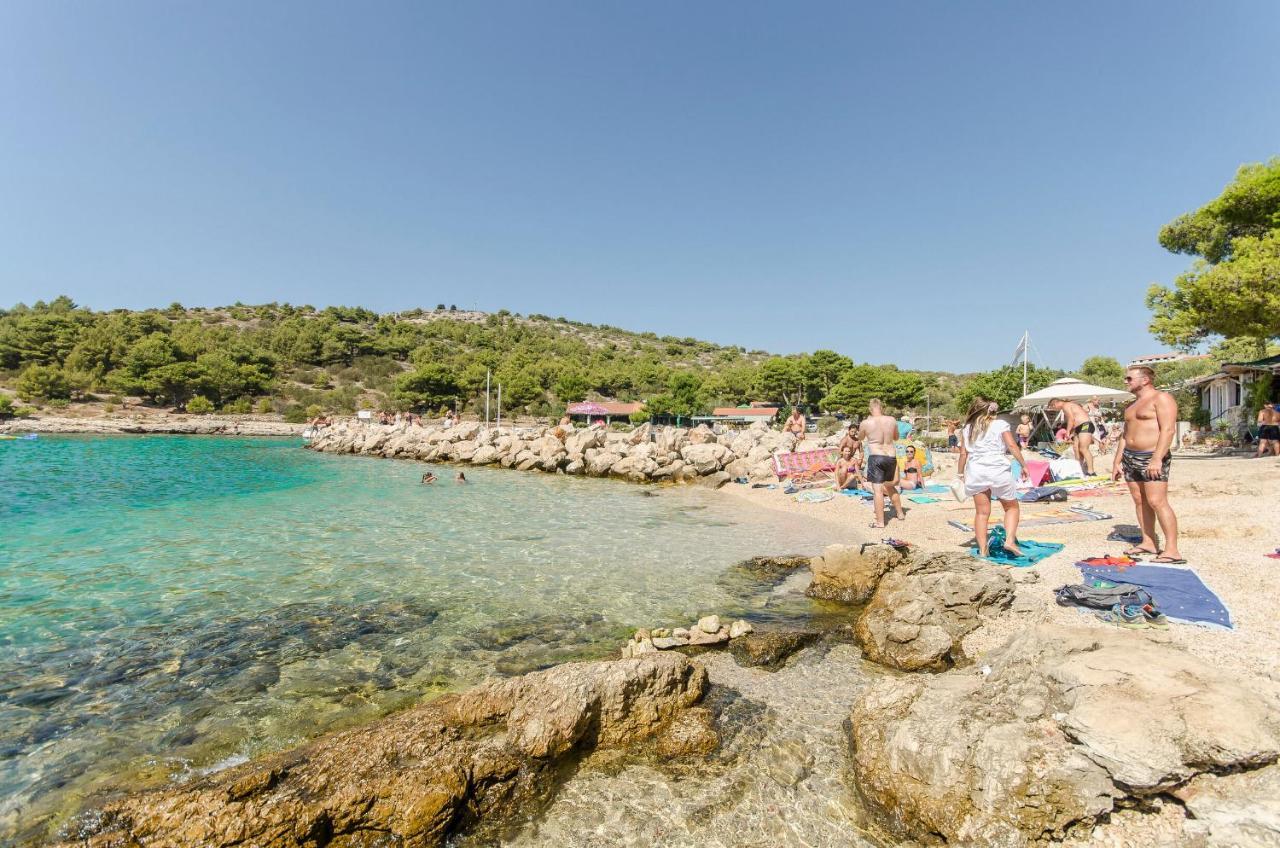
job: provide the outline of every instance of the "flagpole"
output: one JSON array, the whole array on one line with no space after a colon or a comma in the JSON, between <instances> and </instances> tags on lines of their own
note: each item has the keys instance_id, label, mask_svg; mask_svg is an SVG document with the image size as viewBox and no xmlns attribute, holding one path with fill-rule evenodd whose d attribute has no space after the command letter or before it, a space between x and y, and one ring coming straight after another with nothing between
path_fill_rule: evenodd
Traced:
<instances>
[{"instance_id":1,"label":"flagpole","mask_svg":"<svg viewBox=\"0 0 1280 848\"><path fill-rule=\"evenodd\" d=\"M485 410L485 429L487 430L490 412L490 376L491 372L488 368L486 371L486 387Z\"/></svg>"},{"instance_id":2,"label":"flagpole","mask_svg":"<svg viewBox=\"0 0 1280 848\"><path fill-rule=\"evenodd\" d=\"M1024 398L1027 394L1027 388L1028 382L1027 378L1028 368L1027 363L1029 340L1029 330L1024 331L1023 348L1023 390L1022 395Z\"/></svg>"}]
</instances>

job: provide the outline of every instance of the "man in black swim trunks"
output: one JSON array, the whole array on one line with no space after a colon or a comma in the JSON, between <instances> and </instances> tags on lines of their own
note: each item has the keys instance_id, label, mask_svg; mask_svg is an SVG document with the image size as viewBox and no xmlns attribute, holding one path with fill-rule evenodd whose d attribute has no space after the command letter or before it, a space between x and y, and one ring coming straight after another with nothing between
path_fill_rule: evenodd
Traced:
<instances>
[{"instance_id":1,"label":"man in black swim trunks","mask_svg":"<svg viewBox=\"0 0 1280 848\"><path fill-rule=\"evenodd\" d=\"M1131 556L1160 554L1150 562L1170 564L1186 563L1178 549L1178 529L1176 516L1167 499L1167 491L1171 461L1170 453L1177 424L1177 404L1172 394L1157 390L1153 384L1154 372L1144 365L1128 368L1124 379L1128 388L1138 399L1126 409L1124 428L1118 444L1112 471L1113 479L1126 481L1134 502L1142 537L1138 545L1124 552ZM1159 548L1155 533L1157 521L1165 539L1164 549Z\"/></svg>"},{"instance_id":2,"label":"man in black swim trunks","mask_svg":"<svg viewBox=\"0 0 1280 848\"><path fill-rule=\"evenodd\" d=\"M895 440L898 432L896 419L883 413L881 400L873 399L869 402L870 415L861 424L859 428L868 462L867 479L872 488L874 517L870 527L881 529L885 526L884 507L885 497L887 493L897 516L904 519L905 515L897 487L898 466Z\"/></svg>"},{"instance_id":3,"label":"man in black swim trunks","mask_svg":"<svg viewBox=\"0 0 1280 848\"><path fill-rule=\"evenodd\" d=\"M1049 402L1048 409L1062 412L1066 418L1066 427L1073 444L1075 453L1087 478L1094 475L1094 465L1091 447L1093 442L1095 427L1087 412L1081 404L1061 398L1055 398Z\"/></svg>"},{"instance_id":4,"label":"man in black swim trunks","mask_svg":"<svg viewBox=\"0 0 1280 848\"><path fill-rule=\"evenodd\" d=\"M1270 448L1275 456L1280 456L1280 404L1273 405L1264 405L1258 414L1257 421L1259 428L1259 441L1257 458L1263 457Z\"/></svg>"}]
</instances>

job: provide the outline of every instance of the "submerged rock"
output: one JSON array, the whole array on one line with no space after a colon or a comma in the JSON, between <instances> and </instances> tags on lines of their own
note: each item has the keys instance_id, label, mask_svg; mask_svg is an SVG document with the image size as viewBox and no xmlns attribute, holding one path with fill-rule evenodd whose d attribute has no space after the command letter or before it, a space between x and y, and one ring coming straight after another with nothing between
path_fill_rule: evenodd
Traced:
<instances>
[{"instance_id":1,"label":"submerged rock","mask_svg":"<svg viewBox=\"0 0 1280 848\"><path fill-rule=\"evenodd\" d=\"M769 631L756 634L747 635L732 641L729 648L730 652L739 665L751 667L760 667L774 672L782 667L788 658L805 647L817 641L821 635L818 631Z\"/></svg>"},{"instance_id":2,"label":"submerged rock","mask_svg":"<svg viewBox=\"0 0 1280 848\"><path fill-rule=\"evenodd\" d=\"M557 771L566 758L592 747L619 747L652 735L701 698L706 686L706 672L678 654L653 654L638 659L571 664L519 678L491 681L460 695L445 696L360 729L325 736L304 747L170 789L136 795L109 804L83 820L77 845L96 847L143 844L156 848L249 845L270 848L388 844L441 845L453 834L477 822L482 828L510 814L528 815L546 802L555 787Z\"/></svg>"},{"instance_id":3,"label":"submerged rock","mask_svg":"<svg viewBox=\"0 0 1280 848\"><path fill-rule=\"evenodd\" d=\"M961 656L961 639L980 624L980 615L1008 607L1013 600L1013 586L1007 572L964 554L944 553L940 554L916 554L902 561L880 579L874 594L855 625L855 635L868 659L902 670L945 670Z\"/></svg>"},{"instance_id":4,"label":"submerged rock","mask_svg":"<svg viewBox=\"0 0 1280 848\"><path fill-rule=\"evenodd\" d=\"M982 658L990 674L957 669L937 676L886 679L870 687L855 702L848 725L856 780L862 794L906 837L970 845L1024 846L1061 835L1076 823L1090 824L1113 810L1120 799L1157 795L1205 773L1257 768L1280 757L1280 718L1261 696L1243 687L1239 680L1174 647L1128 632L1044 626L1018 635Z\"/></svg>"}]
</instances>

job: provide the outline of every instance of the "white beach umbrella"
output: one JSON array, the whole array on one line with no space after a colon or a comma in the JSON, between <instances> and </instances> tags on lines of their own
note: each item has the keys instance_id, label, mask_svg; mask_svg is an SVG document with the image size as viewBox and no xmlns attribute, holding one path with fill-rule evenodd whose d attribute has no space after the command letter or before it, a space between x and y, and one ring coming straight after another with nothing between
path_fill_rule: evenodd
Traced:
<instances>
[{"instance_id":1,"label":"white beach umbrella","mask_svg":"<svg viewBox=\"0 0 1280 848\"><path fill-rule=\"evenodd\" d=\"M1026 409L1043 409L1052 399L1059 398L1080 402L1096 397L1100 403L1122 403L1132 401L1135 396L1127 391L1094 385L1075 378L1066 377L1058 380L1044 388L1024 396L1017 401L1015 407Z\"/></svg>"}]
</instances>

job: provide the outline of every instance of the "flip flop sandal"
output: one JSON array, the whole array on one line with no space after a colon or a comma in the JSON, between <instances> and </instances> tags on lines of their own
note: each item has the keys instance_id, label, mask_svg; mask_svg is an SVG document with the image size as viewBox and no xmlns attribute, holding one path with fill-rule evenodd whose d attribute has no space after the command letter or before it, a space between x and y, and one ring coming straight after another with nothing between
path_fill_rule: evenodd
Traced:
<instances>
[{"instance_id":1,"label":"flip flop sandal","mask_svg":"<svg viewBox=\"0 0 1280 848\"><path fill-rule=\"evenodd\" d=\"M1160 629L1168 629L1170 623L1168 617L1164 614L1149 606L1145 606L1141 608L1147 625L1153 628Z\"/></svg>"},{"instance_id":2,"label":"flip flop sandal","mask_svg":"<svg viewBox=\"0 0 1280 848\"><path fill-rule=\"evenodd\" d=\"M1123 555L1136 558L1142 556L1156 556L1159 552L1149 550L1135 546L1123 551Z\"/></svg>"},{"instance_id":3,"label":"flip flop sandal","mask_svg":"<svg viewBox=\"0 0 1280 848\"><path fill-rule=\"evenodd\" d=\"M1158 556L1149 561L1152 564L1164 564L1168 565L1181 564L1186 564L1187 560L1179 558L1175 558L1164 556Z\"/></svg>"}]
</instances>

